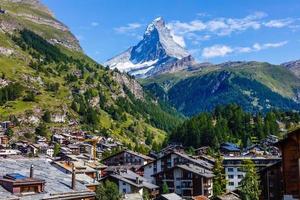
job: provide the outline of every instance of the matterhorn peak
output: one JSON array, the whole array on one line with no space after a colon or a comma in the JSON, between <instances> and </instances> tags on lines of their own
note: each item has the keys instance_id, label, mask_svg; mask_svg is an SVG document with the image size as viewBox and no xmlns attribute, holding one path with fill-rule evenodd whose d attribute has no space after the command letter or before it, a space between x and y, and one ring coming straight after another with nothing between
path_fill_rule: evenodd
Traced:
<instances>
[{"instance_id":1,"label":"matterhorn peak","mask_svg":"<svg viewBox=\"0 0 300 200\"><path fill-rule=\"evenodd\" d=\"M135 46L131 47L123 53L109 60L105 64L113 68L118 68L119 70L128 72L133 75L140 77L146 77L162 73L179 70L188 67L194 60L190 54L183 47L176 43L171 33L170 29L167 28L165 21L162 17L158 17L151 22L147 27L142 40Z\"/></svg>"}]
</instances>

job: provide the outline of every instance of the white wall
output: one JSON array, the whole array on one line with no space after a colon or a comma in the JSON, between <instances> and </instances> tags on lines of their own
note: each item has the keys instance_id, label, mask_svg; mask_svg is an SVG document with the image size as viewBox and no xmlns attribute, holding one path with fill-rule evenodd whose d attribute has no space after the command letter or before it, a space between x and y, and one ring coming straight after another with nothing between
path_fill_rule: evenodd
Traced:
<instances>
[{"instance_id":1,"label":"white wall","mask_svg":"<svg viewBox=\"0 0 300 200\"><path fill-rule=\"evenodd\" d=\"M238 171L238 168L241 168L239 167L225 167L225 171L227 183L226 188L227 190L232 191L236 189L239 185L239 183L242 179L243 178L238 178L239 175L245 176L245 173L243 172ZM229 179L230 178L228 177L231 175L234 177ZM229 170L231 168L234 170L231 172ZM232 184L234 185L230 185L230 182L234 183Z\"/></svg>"}]
</instances>

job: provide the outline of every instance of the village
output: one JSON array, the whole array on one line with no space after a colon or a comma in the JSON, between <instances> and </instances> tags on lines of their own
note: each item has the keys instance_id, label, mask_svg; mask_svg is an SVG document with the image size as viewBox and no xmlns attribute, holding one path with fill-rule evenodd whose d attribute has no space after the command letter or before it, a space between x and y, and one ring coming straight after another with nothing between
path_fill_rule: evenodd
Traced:
<instances>
[{"instance_id":1,"label":"village","mask_svg":"<svg viewBox=\"0 0 300 200\"><path fill-rule=\"evenodd\" d=\"M66 132L54 132L50 141L43 137L38 136L35 143L24 140L11 142L6 132L13 126L12 122L6 121L1 123L0 146L0 199L95 199L95 193L98 186L108 180L116 184L123 199L134 200L145 199L145 193L149 199L169 200L180 199L190 199L201 200L212 199L223 200L232 199L236 200L241 199L238 188L246 173L242 170L244 160L252 160L260 177L261 199L273 200L286 199L292 200L300 197L300 182L299 177L295 176L299 170L298 160L299 156L300 133L299 129L289 133L284 139L280 140L275 136L271 135L264 140L243 150L233 143L223 143L220 148L226 179L226 193L213 198L213 186L215 159L208 152L209 147L200 147L191 155L187 153L181 144L170 144L158 152L151 151L148 156L125 148L122 143L109 137L95 136L84 131Z\"/></svg>"}]
</instances>

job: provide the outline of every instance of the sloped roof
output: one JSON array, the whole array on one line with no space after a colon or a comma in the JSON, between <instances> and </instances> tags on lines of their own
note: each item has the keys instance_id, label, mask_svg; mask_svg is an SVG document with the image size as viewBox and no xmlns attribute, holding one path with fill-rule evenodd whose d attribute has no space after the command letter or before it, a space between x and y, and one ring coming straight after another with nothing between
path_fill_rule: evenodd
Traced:
<instances>
[{"instance_id":1,"label":"sloped roof","mask_svg":"<svg viewBox=\"0 0 300 200\"><path fill-rule=\"evenodd\" d=\"M18 198L0 186L0 199L8 199L12 198L24 200L34 200L47 199L51 197L56 194L62 195L69 192L69 195L85 195L87 194L92 195L95 193L90 192L84 185L79 182L76 182L76 190L72 190L70 186L71 186L71 175L68 175L60 171L56 168L51 165L48 160L44 159L27 159L24 158L20 159L0 159L0 176L3 176L9 173L13 173L17 172L22 175L29 176L30 166L33 165L34 167L34 178L45 180L46 184L45 185L45 192L33 195L18 197Z\"/></svg>"}]
</instances>

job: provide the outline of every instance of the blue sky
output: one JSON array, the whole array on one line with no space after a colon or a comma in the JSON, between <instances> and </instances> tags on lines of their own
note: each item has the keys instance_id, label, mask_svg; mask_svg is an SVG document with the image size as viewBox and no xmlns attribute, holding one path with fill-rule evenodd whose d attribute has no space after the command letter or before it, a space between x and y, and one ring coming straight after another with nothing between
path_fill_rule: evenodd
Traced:
<instances>
[{"instance_id":1,"label":"blue sky","mask_svg":"<svg viewBox=\"0 0 300 200\"><path fill-rule=\"evenodd\" d=\"M58 19L66 24L79 40L81 45L86 53L97 61L102 62L120 53L140 40L148 24L157 17L162 16L172 31L178 43L185 46L199 62L209 62L216 63L239 60L248 60L265 61L276 64L291 60L300 59L300 0L199 0L42 0L55 14Z\"/></svg>"}]
</instances>

